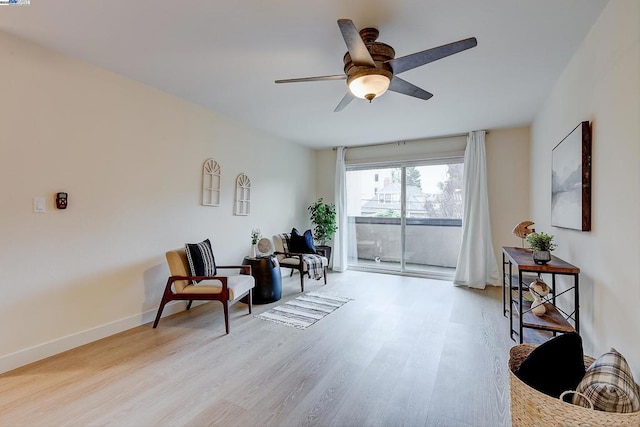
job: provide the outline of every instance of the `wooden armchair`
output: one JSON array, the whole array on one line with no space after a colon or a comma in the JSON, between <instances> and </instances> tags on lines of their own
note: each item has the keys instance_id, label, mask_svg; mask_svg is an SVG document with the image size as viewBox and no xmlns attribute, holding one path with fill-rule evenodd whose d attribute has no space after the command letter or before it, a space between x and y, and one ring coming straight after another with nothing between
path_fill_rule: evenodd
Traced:
<instances>
[{"instance_id":1,"label":"wooden armchair","mask_svg":"<svg viewBox=\"0 0 640 427\"><path fill-rule=\"evenodd\" d=\"M274 253L277 257L281 267L290 268L292 274L295 269L300 273L300 279L301 291L304 292L304 276L313 277L317 280L323 277L325 286L327 282L328 259L325 255L324 250L318 249L315 254L290 252L288 240L290 235L289 233L278 234L273 236L274 248Z\"/></svg>"},{"instance_id":2,"label":"wooden armchair","mask_svg":"<svg viewBox=\"0 0 640 427\"><path fill-rule=\"evenodd\" d=\"M217 300L223 304L226 334L229 334L229 319L228 308L246 295L249 313L252 313L252 290L255 285L255 279L251 274L250 265L226 266L217 266L217 269L241 269L243 274L223 276L219 275L213 276L190 276L187 258L184 247L166 252L166 257L171 275L168 279L160 305L152 328L157 328L164 307L168 302L176 300L188 300L187 311L194 300ZM193 284L196 279L199 283Z\"/></svg>"}]
</instances>

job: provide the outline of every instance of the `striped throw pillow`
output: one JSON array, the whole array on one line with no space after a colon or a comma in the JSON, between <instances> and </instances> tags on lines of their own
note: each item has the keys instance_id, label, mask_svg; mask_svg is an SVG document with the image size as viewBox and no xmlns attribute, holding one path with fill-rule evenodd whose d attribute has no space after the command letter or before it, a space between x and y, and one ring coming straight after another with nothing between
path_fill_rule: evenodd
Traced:
<instances>
[{"instance_id":1,"label":"striped throw pillow","mask_svg":"<svg viewBox=\"0 0 640 427\"><path fill-rule=\"evenodd\" d=\"M217 272L215 261L210 241L211 240L207 239L202 242L194 244L187 243L185 246L185 250L190 271L191 276L215 276ZM200 282L194 280L193 283Z\"/></svg>"},{"instance_id":2,"label":"striped throw pillow","mask_svg":"<svg viewBox=\"0 0 640 427\"><path fill-rule=\"evenodd\" d=\"M575 390L585 395L593 405L594 409L609 412L628 413L640 411L640 388L635 382L630 368L623 356L612 347L611 350L600 357L588 368L584 377ZM589 407L584 397L574 393L573 403L580 406Z\"/></svg>"}]
</instances>

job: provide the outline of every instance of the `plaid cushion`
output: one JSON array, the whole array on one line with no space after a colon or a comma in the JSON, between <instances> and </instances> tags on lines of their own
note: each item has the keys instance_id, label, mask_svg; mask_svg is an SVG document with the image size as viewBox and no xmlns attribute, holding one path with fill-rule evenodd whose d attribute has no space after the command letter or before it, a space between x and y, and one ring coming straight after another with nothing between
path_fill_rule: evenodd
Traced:
<instances>
[{"instance_id":1,"label":"plaid cushion","mask_svg":"<svg viewBox=\"0 0 640 427\"><path fill-rule=\"evenodd\" d=\"M283 252L288 253L289 251L289 244L290 234L288 233L281 233L283 234L278 234L278 235L282 241L283 245Z\"/></svg>"},{"instance_id":2,"label":"plaid cushion","mask_svg":"<svg viewBox=\"0 0 640 427\"><path fill-rule=\"evenodd\" d=\"M576 391L585 395L591 402L596 410L611 412L627 413L640 411L640 388L635 382L628 364L622 355L612 348L609 352L605 353L588 368L583 379L578 385ZM576 393L573 397L573 403L580 406L589 407L588 402L581 396Z\"/></svg>"}]
</instances>

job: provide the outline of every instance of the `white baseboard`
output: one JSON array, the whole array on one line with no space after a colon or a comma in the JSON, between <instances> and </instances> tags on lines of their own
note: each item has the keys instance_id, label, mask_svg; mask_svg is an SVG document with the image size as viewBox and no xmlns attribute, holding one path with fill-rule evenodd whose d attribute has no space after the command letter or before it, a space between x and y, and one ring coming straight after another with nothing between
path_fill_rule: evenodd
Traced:
<instances>
[{"instance_id":1,"label":"white baseboard","mask_svg":"<svg viewBox=\"0 0 640 427\"><path fill-rule=\"evenodd\" d=\"M6 372L63 352L115 334L153 321L157 312L156 308L142 313L69 335L25 349L0 357L0 373ZM185 310L186 303L181 301L175 301L166 305L163 311L163 317Z\"/></svg>"}]
</instances>

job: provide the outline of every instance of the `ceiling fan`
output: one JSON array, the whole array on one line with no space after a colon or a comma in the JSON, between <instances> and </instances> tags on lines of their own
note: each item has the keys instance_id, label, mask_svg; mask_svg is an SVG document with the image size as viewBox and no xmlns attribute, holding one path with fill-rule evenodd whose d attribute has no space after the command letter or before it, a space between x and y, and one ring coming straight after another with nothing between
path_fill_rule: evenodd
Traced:
<instances>
[{"instance_id":1,"label":"ceiling fan","mask_svg":"<svg viewBox=\"0 0 640 427\"><path fill-rule=\"evenodd\" d=\"M387 44L376 41L380 32L374 28L364 28L358 32L351 19L339 19L337 22L348 49L343 59L344 65L344 74L301 78L276 80L275 83L286 83L331 80L347 80L348 90L334 111L338 112L345 108L355 97L371 101L388 90L426 100L434 95L398 77L398 74L477 46L477 39L473 37L440 46L395 59L395 50Z\"/></svg>"}]
</instances>

